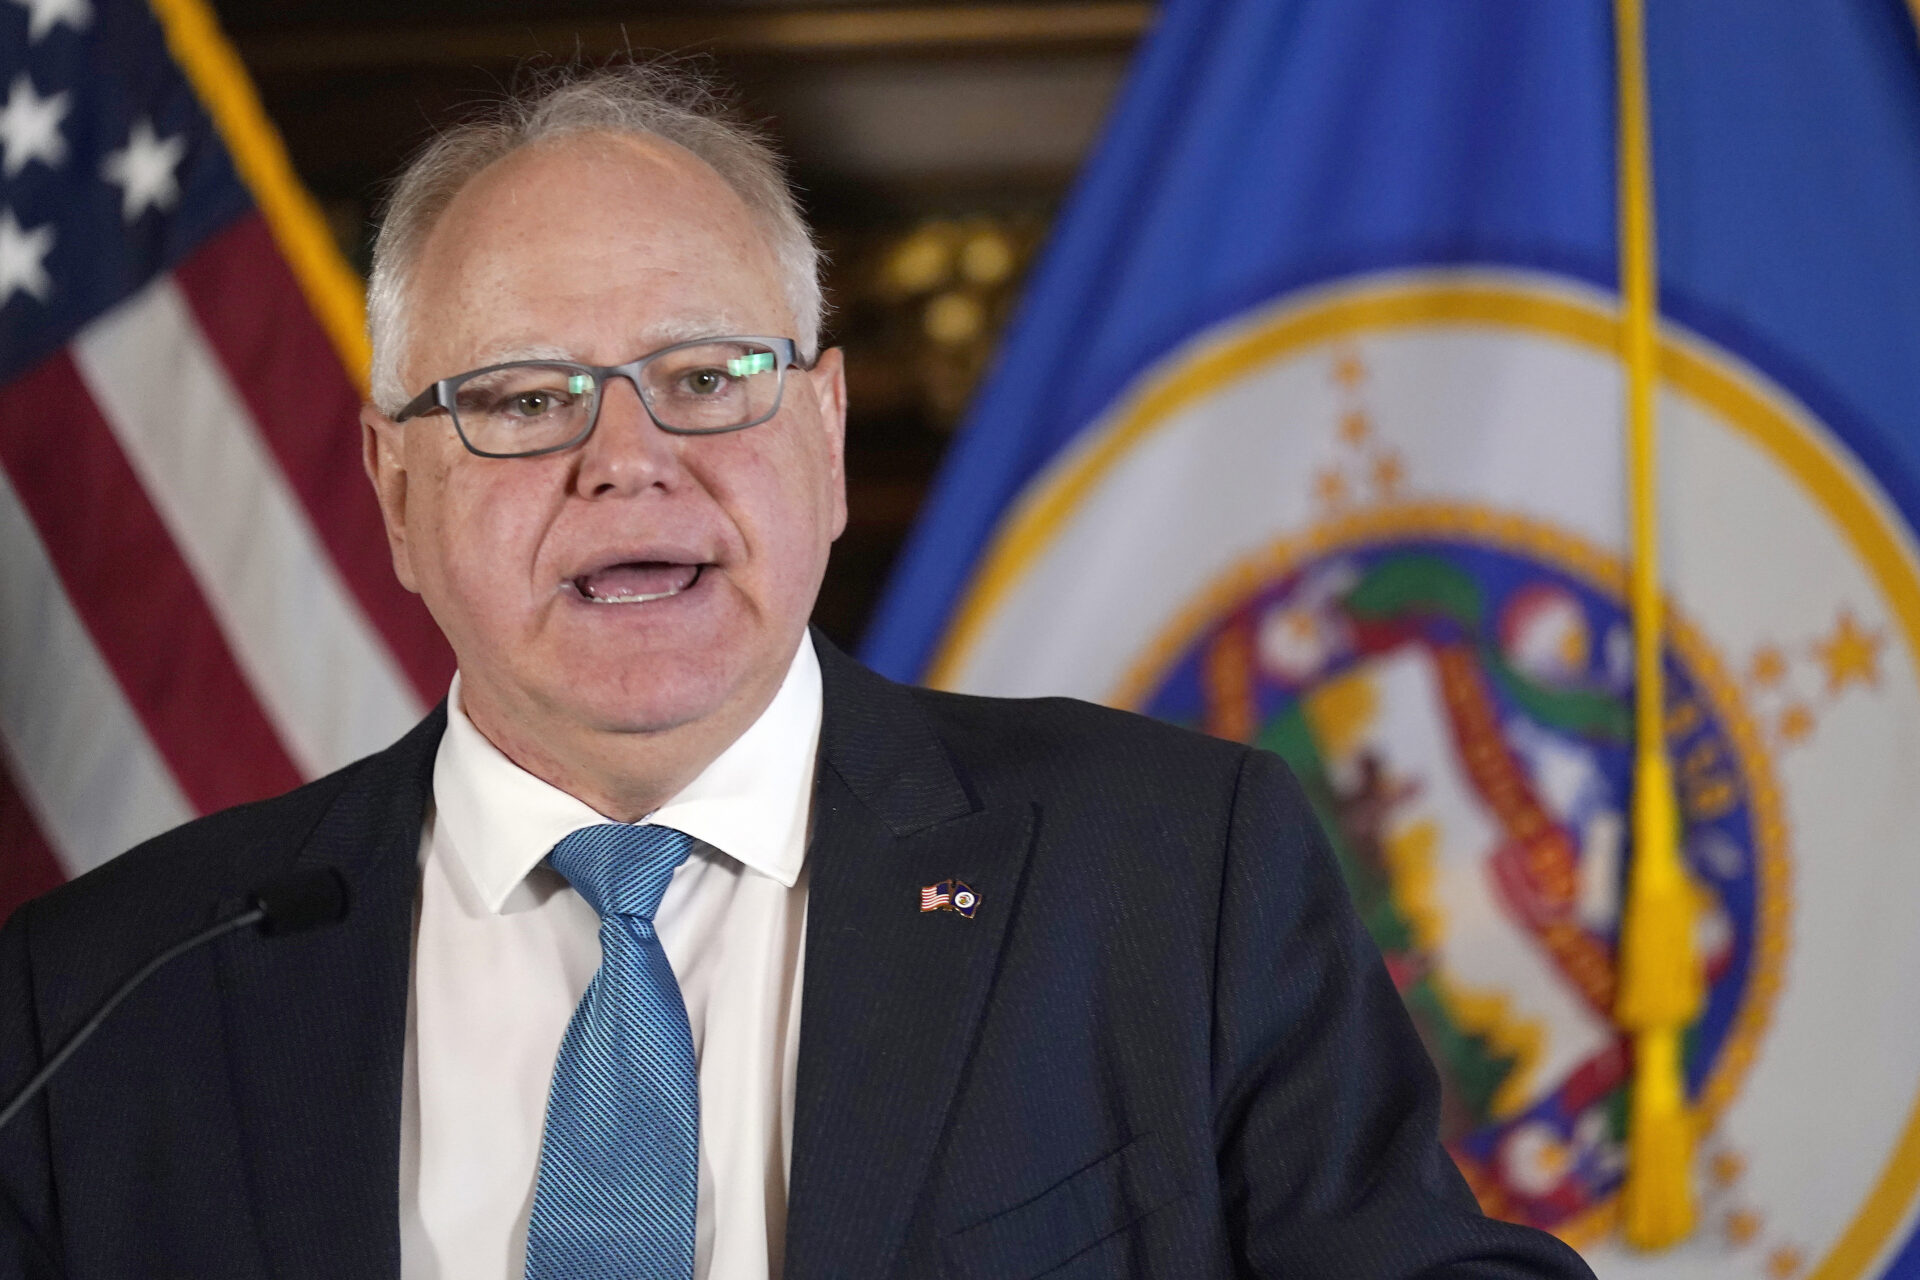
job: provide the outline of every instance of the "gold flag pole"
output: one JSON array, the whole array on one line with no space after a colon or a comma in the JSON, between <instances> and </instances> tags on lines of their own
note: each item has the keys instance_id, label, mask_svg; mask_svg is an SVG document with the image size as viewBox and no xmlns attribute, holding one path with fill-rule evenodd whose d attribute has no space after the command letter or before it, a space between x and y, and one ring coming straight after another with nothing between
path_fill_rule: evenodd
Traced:
<instances>
[{"instance_id":1,"label":"gold flag pole","mask_svg":"<svg viewBox=\"0 0 1920 1280\"><path fill-rule=\"evenodd\" d=\"M1644 1249L1664 1248L1686 1237L1695 1222L1690 1173L1694 1131L1685 1091L1682 1035L1698 1013L1704 993L1692 935L1697 900L1680 857L1678 815L1664 734L1663 621L1659 578L1655 398L1658 375L1658 311L1651 166L1641 0L1615 0L1618 113L1618 212L1632 532L1631 608L1635 645L1636 697L1631 869L1622 918L1616 1019L1633 1037L1634 1067L1627 1140L1627 1174L1622 1196L1622 1226L1629 1243Z\"/></svg>"},{"instance_id":2,"label":"gold flag pole","mask_svg":"<svg viewBox=\"0 0 1920 1280\"><path fill-rule=\"evenodd\" d=\"M315 315L332 342L349 377L364 394L367 389L370 354L364 327L364 297L361 282L338 248L319 207L297 177L280 136L265 113L240 58L224 35L209 0L149 0L175 61L184 72L224 142L239 176L248 188Z\"/></svg>"}]
</instances>

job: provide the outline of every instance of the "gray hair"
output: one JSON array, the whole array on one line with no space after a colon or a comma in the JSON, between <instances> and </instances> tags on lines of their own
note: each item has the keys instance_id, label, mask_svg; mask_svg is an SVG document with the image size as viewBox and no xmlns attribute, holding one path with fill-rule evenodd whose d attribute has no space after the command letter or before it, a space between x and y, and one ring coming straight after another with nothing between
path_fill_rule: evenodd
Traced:
<instances>
[{"instance_id":1,"label":"gray hair","mask_svg":"<svg viewBox=\"0 0 1920 1280\"><path fill-rule=\"evenodd\" d=\"M728 103L705 80L682 66L660 62L544 71L481 115L441 132L407 164L390 192L373 246L366 314L372 350L371 387L373 402L383 413L396 414L411 396L399 381L399 356L408 338L407 292L414 267L437 220L467 182L496 161L535 142L582 134L645 135L677 144L713 168L744 203L765 234L780 271L802 360L811 360L817 351L825 305L819 279L820 255L787 179L784 162L760 131L732 117Z\"/></svg>"}]
</instances>

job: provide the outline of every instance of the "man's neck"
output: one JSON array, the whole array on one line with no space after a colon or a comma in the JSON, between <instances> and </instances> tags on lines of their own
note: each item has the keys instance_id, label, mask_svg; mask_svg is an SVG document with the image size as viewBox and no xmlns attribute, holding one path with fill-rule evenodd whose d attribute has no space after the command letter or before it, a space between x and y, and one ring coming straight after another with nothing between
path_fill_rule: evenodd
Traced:
<instances>
[{"instance_id":1,"label":"man's neck","mask_svg":"<svg viewBox=\"0 0 1920 1280\"><path fill-rule=\"evenodd\" d=\"M682 724L648 730L605 730L576 725L554 725L531 718L503 714L484 696L473 696L463 687L460 707L477 729L516 766L583 802L607 818L622 822L637 822L686 788L760 717L777 693L781 682L777 680L769 687L735 700L711 714Z\"/></svg>"}]
</instances>

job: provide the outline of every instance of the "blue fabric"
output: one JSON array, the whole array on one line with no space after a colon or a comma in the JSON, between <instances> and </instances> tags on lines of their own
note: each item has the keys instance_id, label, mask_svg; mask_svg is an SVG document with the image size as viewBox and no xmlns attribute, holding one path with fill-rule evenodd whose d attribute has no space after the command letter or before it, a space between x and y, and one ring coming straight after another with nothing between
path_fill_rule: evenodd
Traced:
<instances>
[{"instance_id":1,"label":"blue fabric","mask_svg":"<svg viewBox=\"0 0 1920 1280\"><path fill-rule=\"evenodd\" d=\"M44 300L19 290L0 296L0 384L9 381L69 342L78 330L187 258L194 250L253 206L209 117L169 52L166 41L146 0L95 0L85 20L60 22L33 38L29 8L0 3L0 106L23 79L38 98L69 95L60 131L68 150L57 166L36 159L10 172L0 166L0 215L9 210L23 232L51 229L54 238L43 265L52 287ZM162 207L149 206L130 222L123 215L122 188L101 175L106 157L127 146L132 132L142 122L150 125L157 139L180 142L183 154L173 173L180 192Z\"/></svg>"},{"instance_id":2,"label":"blue fabric","mask_svg":"<svg viewBox=\"0 0 1920 1280\"><path fill-rule=\"evenodd\" d=\"M697 1189L698 1097L696 1064L684 1001L651 919L673 874L689 853L691 837L667 827L605 824L576 831L558 843L547 859L601 915L602 961L568 1027L556 1061L528 1241L527 1280L580 1280L593 1277L692 1277Z\"/></svg>"},{"instance_id":3,"label":"blue fabric","mask_svg":"<svg viewBox=\"0 0 1920 1280\"><path fill-rule=\"evenodd\" d=\"M1525 0L1467 0L1439 6L1415 0L1169 0L1160 13L1015 316L997 361L951 450L865 635L862 657L886 676L921 677L984 548L1023 489L1106 412L1143 371L1206 328L1305 287L1382 269L1486 263L1547 271L1609 289L1615 276L1611 27L1607 0L1548 6Z\"/></svg>"},{"instance_id":4,"label":"blue fabric","mask_svg":"<svg viewBox=\"0 0 1920 1280\"><path fill-rule=\"evenodd\" d=\"M1611 4L1598 0L1546 6L1524 0L1167 0L1037 269L995 365L952 448L865 635L862 656L881 673L907 680L922 676L989 541L1030 483L1103 417L1144 371L1208 327L1305 289L1386 269L1475 265L1544 271L1611 292L1616 278ZM1920 271L1911 236L1920 213L1920 40L1901 0L1675 0L1647 7L1647 54L1663 312L1752 363L1807 404L1865 463L1911 523L1920 526Z\"/></svg>"}]
</instances>

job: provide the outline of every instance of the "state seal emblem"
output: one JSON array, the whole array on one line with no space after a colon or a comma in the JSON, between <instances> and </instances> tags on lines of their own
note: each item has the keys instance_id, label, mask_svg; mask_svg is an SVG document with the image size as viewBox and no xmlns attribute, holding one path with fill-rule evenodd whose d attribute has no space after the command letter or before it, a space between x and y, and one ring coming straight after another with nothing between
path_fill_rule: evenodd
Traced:
<instances>
[{"instance_id":1,"label":"state seal emblem","mask_svg":"<svg viewBox=\"0 0 1920 1280\"><path fill-rule=\"evenodd\" d=\"M1920 1025L1889 975L1919 968L1920 797L1905 764L1920 750L1920 562L1912 533L1838 430L1730 350L1669 326L1662 354L1663 514L1668 600L1665 731L1675 768L1708 1000L1685 1045L1687 1086L1699 1130L1700 1230L1675 1250L1641 1256L1613 1243L1631 1051L1611 1016L1628 828L1634 649L1624 600L1628 548L1615 301L1558 278L1455 270L1361 278L1251 312L1167 356L1023 493L982 562L931 674L944 687L1009 695L1068 693L1135 709L1281 753L1318 809L1353 897L1443 1079L1445 1142L1488 1211L1553 1230L1582 1248L1601 1276L1851 1280L1884 1271L1920 1209Z\"/></svg>"},{"instance_id":2,"label":"state seal emblem","mask_svg":"<svg viewBox=\"0 0 1920 1280\"><path fill-rule=\"evenodd\" d=\"M1274 565L1188 644L1139 704L1151 714L1271 748L1287 759L1321 815L1352 893L1443 1079L1443 1138L1489 1210L1578 1239L1591 1238L1621 1180L1629 1045L1611 1019L1631 771L1632 675L1621 566L1549 529L1469 509L1423 506L1325 525L1300 563ZM1691 626L1679 619L1668 670L1668 741L1680 769L1687 858L1701 892L1700 934L1708 971L1708 1009L1692 1035L1689 1084L1704 1108L1734 1094L1778 985L1785 866L1778 798L1768 758L1734 681Z\"/></svg>"}]
</instances>

